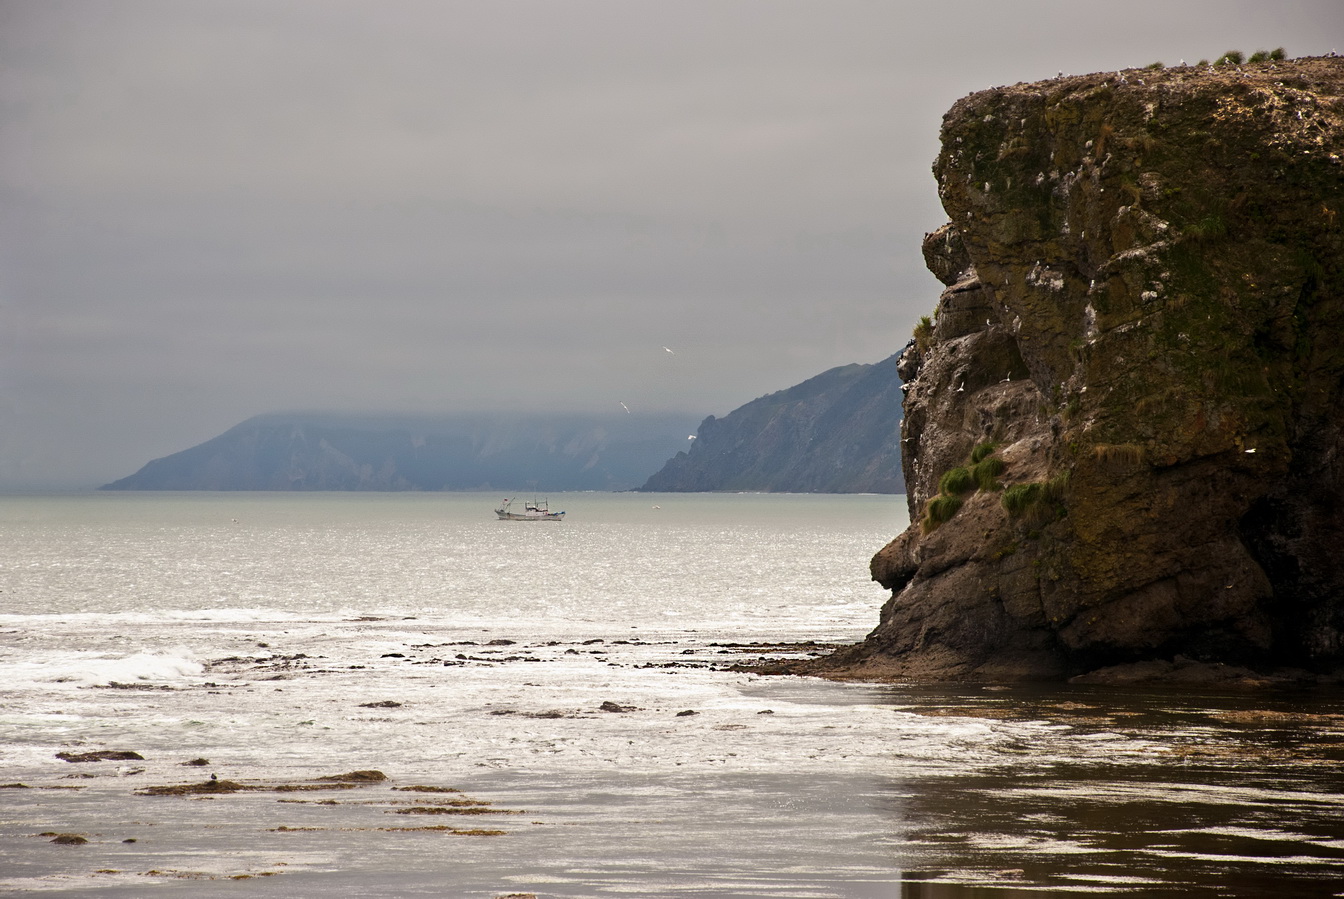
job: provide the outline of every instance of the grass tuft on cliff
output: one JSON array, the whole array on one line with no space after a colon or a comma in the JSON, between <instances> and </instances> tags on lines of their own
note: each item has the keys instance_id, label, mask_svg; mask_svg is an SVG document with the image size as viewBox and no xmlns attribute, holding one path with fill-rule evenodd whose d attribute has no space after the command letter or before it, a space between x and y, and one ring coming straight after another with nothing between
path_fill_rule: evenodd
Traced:
<instances>
[{"instance_id":1,"label":"grass tuft on cliff","mask_svg":"<svg viewBox=\"0 0 1344 899\"><path fill-rule=\"evenodd\" d=\"M971 464L978 464L991 455L996 451L998 444L993 442L986 442L978 445L973 449L970 458Z\"/></svg>"},{"instance_id":2,"label":"grass tuft on cliff","mask_svg":"<svg viewBox=\"0 0 1344 899\"><path fill-rule=\"evenodd\" d=\"M1286 51L1282 46L1271 50L1257 50L1247 59L1240 50L1230 50L1226 52L1213 63L1217 66L1234 65L1240 65L1244 62L1257 63L1272 61L1281 61L1286 59Z\"/></svg>"},{"instance_id":3,"label":"grass tuft on cliff","mask_svg":"<svg viewBox=\"0 0 1344 899\"><path fill-rule=\"evenodd\" d=\"M950 495L940 495L928 500L925 517L921 524L922 533L930 533L939 526L952 518L960 508L963 502L960 496Z\"/></svg>"},{"instance_id":4,"label":"grass tuft on cliff","mask_svg":"<svg viewBox=\"0 0 1344 899\"><path fill-rule=\"evenodd\" d=\"M916 352L923 356L932 346L934 333L933 320L928 316L922 316L913 331L913 335L915 342Z\"/></svg>"},{"instance_id":5,"label":"grass tuft on cliff","mask_svg":"<svg viewBox=\"0 0 1344 899\"><path fill-rule=\"evenodd\" d=\"M977 481L968 468L964 467L956 467L948 471L940 478L939 487L940 494L950 496L962 494L975 488Z\"/></svg>"},{"instance_id":6,"label":"grass tuft on cliff","mask_svg":"<svg viewBox=\"0 0 1344 899\"><path fill-rule=\"evenodd\" d=\"M1144 448L1138 445L1128 444L1098 444L1093 447L1092 454L1094 460L1103 466L1110 468L1121 469L1142 465L1145 459Z\"/></svg>"},{"instance_id":7,"label":"grass tuft on cliff","mask_svg":"<svg viewBox=\"0 0 1344 899\"><path fill-rule=\"evenodd\" d=\"M939 494L928 501L921 526L922 533L928 534L955 515L963 503L962 495L974 490L990 492L1002 489L997 479L1006 466L1002 459L993 455L999 444L987 441L972 449L968 465L956 467L945 472L939 479Z\"/></svg>"},{"instance_id":8,"label":"grass tuft on cliff","mask_svg":"<svg viewBox=\"0 0 1344 899\"><path fill-rule=\"evenodd\" d=\"M1204 217L1186 227L1185 232L1192 239L1196 241L1206 241L1224 237L1229 233L1226 222L1222 215L1212 214Z\"/></svg>"},{"instance_id":9,"label":"grass tuft on cliff","mask_svg":"<svg viewBox=\"0 0 1344 899\"><path fill-rule=\"evenodd\" d=\"M977 489L986 492L992 492L1001 488L998 478L1006 467L1004 461L996 456L990 456L981 460L971 468L970 473L975 482Z\"/></svg>"},{"instance_id":10,"label":"grass tuft on cliff","mask_svg":"<svg viewBox=\"0 0 1344 899\"><path fill-rule=\"evenodd\" d=\"M1068 512L1063 503L1071 474L1066 471L1048 480L1013 485L1005 489L1001 498L1002 505L1011 516L1022 519L1029 524L1044 524L1064 516Z\"/></svg>"},{"instance_id":11,"label":"grass tuft on cliff","mask_svg":"<svg viewBox=\"0 0 1344 899\"><path fill-rule=\"evenodd\" d=\"M1042 486L1040 481L1013 485L1004 490L1001 500L1002 505L1009 514L1015 517L1022 517L1028 509L1038 502Z\"/></svg>"}]
</instances>

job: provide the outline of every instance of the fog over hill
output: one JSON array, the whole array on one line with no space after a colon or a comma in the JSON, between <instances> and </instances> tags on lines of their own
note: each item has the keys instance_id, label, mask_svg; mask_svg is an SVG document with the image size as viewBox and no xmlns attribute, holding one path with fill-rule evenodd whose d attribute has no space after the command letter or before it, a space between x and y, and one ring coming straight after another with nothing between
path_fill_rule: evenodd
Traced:
<instances>
[{"instance_id":1,"label":"fog over hill","mask_svg":"<svg viewBox=\"0 0 1344 899\"><path fill-rule=\"evenodd\" d=\"M275 414L256 416L199 445L147 463L137 473L103 486L104 490L253 490L278 491L373 490L688 491L847 492L900 493L903 489L900 455L901 388L893 357L877 364L853 364L834 368L793 387L755 399L721 418L709 416L697 428L693 416L639 414L522 416L468 415L435 417Z\"/></svg>"},{"instance_id":2,"label":"fog over hill","mask_svg":"<svg viewBox=\"0 0 1344 899\"><path fill-rule=\"evenodd\" d=\"M272 414L253 417L203 444L148 463L135 474L102 487L106 490L539 490L543 491L623 490L635 487L688 440L695 418L675 415L651 416L618 413L610 416L505 416L467 415L432 418L304 414Z\"/></svg>"},{"instance_id":3,"label":"fog over hill","mask_svg":"<svg viewBox=\"0 0 1344 899\"><path fill-rule=\"evenodd\" d=\"M900 451L901 385L894 356L879 363L840 365L793 387L758 398L722 418L708 417L700 426L694 445L678 454L640 488L647 491L716 491L731 490L788 492L871 493L900 493L904 491Z\"/></svg>"}]
</instances>

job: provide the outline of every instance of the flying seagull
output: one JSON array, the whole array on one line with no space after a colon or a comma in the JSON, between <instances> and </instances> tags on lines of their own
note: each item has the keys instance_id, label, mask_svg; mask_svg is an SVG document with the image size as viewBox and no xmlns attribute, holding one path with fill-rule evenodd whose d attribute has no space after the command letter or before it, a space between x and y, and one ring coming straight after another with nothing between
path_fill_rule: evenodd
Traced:
<instances>
[{"instance_id":1,"label":"flying seagull","mask_svg":"<svg viewBox=\"0 0 1344 899\"><path fill-rule=\"evenodd\" d=\"M624 402L620 402L618 401L622 408L628 413L626 414L630 414L630 411L628 407Z\"/></svg>"},{"instance_id":2,"label":"flying seagull","mask_svg":"<svg viewBox=\"0 0 1344 899\"><path fill-rule=\"evenodd\" d=\"M667 353L675 355L675 353L669 348L663 345L662 349L664 349Z\"/></svg>"}]
</instances>

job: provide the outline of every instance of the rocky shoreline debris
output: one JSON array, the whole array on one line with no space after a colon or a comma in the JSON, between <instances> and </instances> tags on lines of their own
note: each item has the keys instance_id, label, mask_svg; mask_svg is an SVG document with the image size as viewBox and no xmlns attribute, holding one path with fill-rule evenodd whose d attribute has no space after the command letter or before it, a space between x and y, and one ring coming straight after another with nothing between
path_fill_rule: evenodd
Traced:
<instances>
[{"instance_id":1,"label":"rocky shoreline debris","mask_svg":"<svg viewBox=\"0 0 1344 899\"><path fill-rule=\"evenodd\" d=\"M388 779L383 772L375 770L359 770L346 773L319 777L310 782L299 783L255 784L248 785L225 779L218 779L214 774L207 781L178 784L147 786L136 791L136 795L153 796L167 796L223 794L247 791L256 792L300 792L353 789L368 785L382 783Z\"/></svg>"},{"instance_id":2,"label":"rocky shoreline debris","mask_svg":"<svg viewBox=\"0 0 1344 899\"><path fill-rule=\"evenodd\" d=\"M510 816L526 814L523 810L496 808L490 801L468 797L459 788L437 785L415 784L390 787L388 775L376 769L362 769L339 774L320 776L304 782L246 783L213 777L207 781L149 786L134 792L139 796L216 799L243 794L279 793L283 794L357 790L363 793L383 787L393 792L417 794L413 804L407 805L398 799L390 797L374 801L373 805L384 804L384 814L416 816L472 816L493 815ZM341 827L341 831L360 830L407 833L437 833L467 836L500 836L508 834L504 829L462 828L444 824L408 827ZM274 833L317 832L332 829L327 827L279 824L268 829ZM304 799L279 799L279 803L306 803L315 801ZM320 805L341 805L339 800L325 799L316 802ZM355 804L369 805L367 798Z\"/></svg>"},{"instance_id":3,"label":"rocky shoreline debris","mask_svg":"<svg viewBox=\"0 0 1344 899\"><path fill-rule=\"evenodd\" d=\"M135 751L123 750L96 750L80 753L74 753L66 751L56 752L56 758L73 763L83 763L114 760L145 760L143 756Z\"/></svg>"}]
</instances>

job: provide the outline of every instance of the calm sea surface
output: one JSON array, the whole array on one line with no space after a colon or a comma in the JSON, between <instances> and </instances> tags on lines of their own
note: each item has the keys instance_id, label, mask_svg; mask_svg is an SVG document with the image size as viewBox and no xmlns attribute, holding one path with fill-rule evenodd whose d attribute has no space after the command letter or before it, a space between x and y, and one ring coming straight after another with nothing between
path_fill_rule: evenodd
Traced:
<instances>
[{"instance_id":1,"label":"calm sea surface","mask_svg":"<svg viewBox=\"0 0 1344 899\"><path fill-rule=\"evenodd\" d=\"M853 642L873 627L885 592L867 579L868 558L906 525L903 497L862 496L572 494L548 497L563 523L499 523L490 511L501 497L483 494L191 494L0 496L0 892L103 896L434 896L1009 897L1071 893L1236 896L1344 895L1344 702L1338 692L1209 693L1070 688L876 686L757 676L728 670L737 659L804 654L800 641Z\"/></svg>"}]
</instances>

